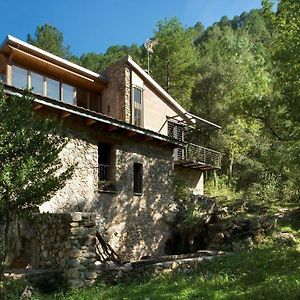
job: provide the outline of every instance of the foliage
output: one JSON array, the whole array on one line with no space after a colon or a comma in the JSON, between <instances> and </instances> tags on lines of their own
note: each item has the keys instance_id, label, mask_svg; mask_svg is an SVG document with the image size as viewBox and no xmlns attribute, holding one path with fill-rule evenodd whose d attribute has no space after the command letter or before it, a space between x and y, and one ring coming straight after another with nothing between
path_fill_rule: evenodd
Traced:
<instances>
[{"instance_id":1,"label":"foliage","mask_svg":"<svg viewBox=\"0 0 300 300\"><path fill-rule=\"evenodd\" d=\"M252 10L230 19L226 15L207 29L199 22L190 28L184 27L177 18L166 19L158 22L151 40L155 40L154 53L150 55L150 73L178 102L193 113L222 126L222 131L218 132L199 124L196 133L190 134L191 141L223 152L222 168L218 173L210 174L215 190L217 181L222 182L222 188L217 189L218 195L225 195L232 199L244 198L257 203L261 194L262 207L272 186L272 205L282 200L284 204L293 203L299 205L300 176L300 138L300 127L299 122L300 104L300 49L300 9L298 0L279 0L275 9L271 0L263 0L261 9ZM121 46L110 46L104 54L88 53L76 59L84 66L98 72L125 56L130 54L141 66L146 67L146 51L141 45ZM271 185L262 178L273 178L276 173L275 183ZM37 32L44 31L39 26ZM51 43L56 47L53 38Z\"/></svg>"},{"instance_id":2,"label":"foliage","mask_svg":"<svg viewBox=\"0 0 300 300\"><path fill-rule=\"evenodd\" d=\"M48 24L43 24L45 25L37 26L34 37L32 37L29 33L27 38L27 42L33 45L49 52L56 55L67 59L71 57L71 55L69 47L65 47L63 44L63 35L57 28L53 26Z\"/></svg>"},{"instance_id":3,"label":"foliage","mask_svg":"<svg viewBox=\"0 0 300 300\"><path fill-rule=\"evenodd\" d=\"M192 89L194 85L194 80L197 68L197 53L195 45L193 43L193 38L196 34L194 30L189 28L184 28L177 18L172 18L158 22L153 39L158 42L154 49L154 53L151 58L150 69L151 76L153 76L167 92L171 94L178 102L187 108L189 108L190 103L189 101Z\"/></svg>"},{"instance_id":4,"label":"foliage","mask_svg":"<svg viewBox=\"0 0 300 300\"><path fill-rule=\"evenodd\" d=\"M44 117L40 118L34 114L32 109L33 103L33 98L29 92L25 91L21 97L15 96L6 97L3 90L2 86L0 86L0 117L1 119L0 130L0 210L1 220L6 223L6 237L5 242L7 247L7 235L10 222L20 216L26 216L36 209L42 203L46 201L58 190L63 187L66 181L71 176L73 169L73 165L63 169L59 155L67 141L62 135L56 121Z\"/></svg>"},{"instance_id":5,"label":"foliage","mask_svg":"<svg viewBox=\"0 0 300 300\"><path fill-rule=\"evenodd\" d=\"M20 299L20 297L23 291L28 284L28 282L22 279L4 279L6 280L0 282L0 299L3 300L11 300Z\"/></svg>"},{"instance_id":6,"label":"foliage","mask_svg":"<svg viewBox=\"0 0 300 300\"><path fill-rule=\"evenodd\" d=\"M109 66L129 55L132 56L135 61L141 65L143 65L143 60L145 56L145 52L143 48L135 44L130 45L132 46L112 46L107 49L106 53L102 54L90 53L83 54L80 58L80 64L85 67L94 71L99 72L104 71Z\"/></svg>"},{"instance_id":7,"label":"foliage","mask_svg":"<svg viewBox=\"0 0 300 300\"><path fill-rule=\"evenodd\" d=\"M202 210L201 206L197 203L196 199L191 194L191 192L188 187L186 182L184 180L180 180L176 178L175 181L175 191L174 195L175 201L178 206L179 212L177 218L179 219L177 220L180 225L192 226L197 224L199 222L199 218L201 214Z\"/></svg>"}]
</instances>

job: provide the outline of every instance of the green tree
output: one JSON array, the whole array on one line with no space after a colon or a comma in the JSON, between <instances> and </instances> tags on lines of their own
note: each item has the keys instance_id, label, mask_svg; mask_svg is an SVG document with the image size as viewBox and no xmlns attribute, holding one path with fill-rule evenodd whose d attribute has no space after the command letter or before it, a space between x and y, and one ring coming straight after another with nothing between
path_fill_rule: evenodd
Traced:
<instances>
[{"instance_id":1,"label":"green tree","mask_svg":"<svg viewBox=\"0 0 300 300\"><path fill-rule=\"evenodd\" d=\"M59 156L67 141L61 134L56 121L44 117L41 118L35 115L32 109L33 103L33 97L26 91L21 97L15 96L11 96L7 97L4 93L2 85L0 87L0 116L1 120L0 129L0 211L1 221L5 222L5 247L7 255L8 230L12 221L21 216L26 216L36 209L42 203L46 201L58 190L63 187L66 181L71 176L74 166L61 170L62 165Z\"/></svg>"},{"instance_id":2,"label":"green tree","mask_svg":"<svg viewBox=\"0 0 300 300\"><path fill-rule=\"evenodd\" d=\"M29 33L27 38L27 42L33 45L51 53L66 59L70 59L71 55L69 47L65 47L63 41L64 43L63 34L57 28L53 26L48 24L45 24L41 26L37 26L34 37L32 37Z\"/></svg>"},{"instance_id":3,"label":"green tree","mask_svg":"<svg viewBox=\"0 0 300 300\"><path fill-rule=\"evenodd\" d=\"M154 53L150 59L150 73L166 91L172 95L176 100L187 108L190 106L190 98L197 68L197 49L193 42L196 33L195 29L184 28L177 18L171 18L171 19L158 22L156 28L154 37L158 42L154 49Z\"/></svg>"},{"instance_id":4,"label":"green tree","mask_svg":"<svg viewBox=\"0 0 300 300\"><path fill-rule=\"evenodd\" d=\"M145 50L141 47L135 44L130 45L132 46L123 46L115 45L108 48L104 54L89 53L83 54L80 58L80 64L83 66L96 72L106 71L105 70L108 66L129 55L132 56L135 61L139 64L143 66L145 61L146 55Z\"/></svg>"},{"instance_id":5,"label":"green tree","mask_svg":"<svg viewBox=\"0 0 300 300\"><path fill-rule=\"evenodd\" d=\"M272 31L272 41L271 50L272 68L274 76L274 93L268 98L269 112L263 116L266 122L278 138L284 140L300 140L300 53L300 2L295 0L278 1L278 8L276 13L273 13L271 9L272 6L270 1L264 1L265 8L264 9L266 17L270 20Z\"/></svg>"}]
</instances>

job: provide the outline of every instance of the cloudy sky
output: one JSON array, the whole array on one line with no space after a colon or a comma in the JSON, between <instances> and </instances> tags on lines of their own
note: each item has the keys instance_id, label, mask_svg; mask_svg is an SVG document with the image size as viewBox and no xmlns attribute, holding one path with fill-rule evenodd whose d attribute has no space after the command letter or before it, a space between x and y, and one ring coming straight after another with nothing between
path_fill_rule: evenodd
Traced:
<instances>
[{"instance_id":1,"label":"cloudy sky","mask_svg":"<svg viewBox=\"0 0 300 300\"><path fill-rule=\"evenodd\" d=\"M0 40L4 39L7 34L13 35L23 40L27 40L27 33L33 35L37 25L48 23L57 27L64 34L65 44L71 46L71 52L77 55L88 52L103 52L111 45L129 45L133 43L141 44L148 38L152 36L157 21L174 16L178 17L185 26L191 26L198 22L208 26L225 15L230 18L245 11L261 7L261 0L137 0L33 0L0 0L2 13L0 24Z\"/></svg>"}]
</instances>

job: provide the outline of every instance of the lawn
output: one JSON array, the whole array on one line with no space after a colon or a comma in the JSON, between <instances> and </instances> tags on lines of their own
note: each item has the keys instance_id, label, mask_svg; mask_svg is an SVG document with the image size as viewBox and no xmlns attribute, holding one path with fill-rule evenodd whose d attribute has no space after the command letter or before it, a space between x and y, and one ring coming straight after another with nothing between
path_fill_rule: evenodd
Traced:
<instances>
[{"instance_id":1,"label":"lawn","mask_svg":"<svg viewBox=\"0 0 300 300\"><path fill-rule=\"evenodd\" d=\"M126 284L109 285L100 282L92 287L77 290L64 294L62 293L48 296L44 295L36 295L35 299L43 300L50 299L69 300L116 299L139 300L208 299L300 299L300 251L299 247L286 247L266 246L243 252L239 252L222 257L217 258L213 261L204 263L201 270L194 271L189 273L171 274L155 278L148 278L141 280L133 280Z\"/></svg>"}]
</instances>

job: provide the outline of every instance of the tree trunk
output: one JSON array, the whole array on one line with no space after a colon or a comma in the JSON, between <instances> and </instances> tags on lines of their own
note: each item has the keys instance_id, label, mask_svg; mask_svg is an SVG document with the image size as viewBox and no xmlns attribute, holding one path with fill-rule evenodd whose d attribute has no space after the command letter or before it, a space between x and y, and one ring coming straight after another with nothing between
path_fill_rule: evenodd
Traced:
<instances>
[{"instance_id":1,"label":"tree trunk","mask_svg":"<svg viewBox=\"0 0 300 300\"><path fill-rule=\"evenodd\" d=\"M214 169L213 174L213 178L214 186L217 190L218 188L218 177L216 172Z\"/></svg>"},{"instance_id":2,"label":"tree trunk","mask_svg":"<svg viewBox=\"0 0 300 300\"><path fill-rule=\"evenodd\" d=\"M9 216L7 216L6 219L5 224L4 241L4 264L7 264L8 255L9 251L9 233L11 222Z\"/></svg>"},{"instance_id":3,"label":"tree trunk","mask_svg":"<svg viewBox=\"0 0 300 300\"><path fill-rule=\"evenodd\" d=\"M228 177L230 186L232 182L230 181L232 181L233 169L234 157L233 152L230 153L229 164L229 170Z\"/></svg>"}]
</instances>

